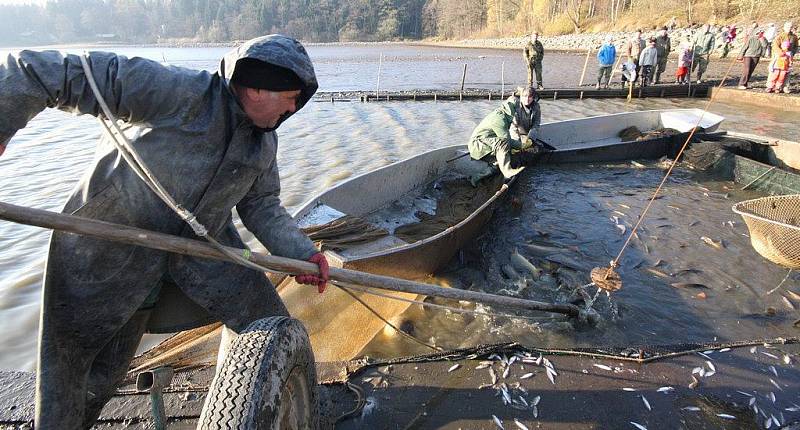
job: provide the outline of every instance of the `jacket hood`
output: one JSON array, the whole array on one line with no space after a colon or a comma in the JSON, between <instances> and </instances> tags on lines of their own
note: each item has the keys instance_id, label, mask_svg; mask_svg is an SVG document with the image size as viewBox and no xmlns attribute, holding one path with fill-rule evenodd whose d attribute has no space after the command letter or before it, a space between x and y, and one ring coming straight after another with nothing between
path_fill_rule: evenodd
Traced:
<instances>
[{"instance_id":1,"label":"jacket hood","mask_svg":"<svg viewBox=\"0 0 800 430\"><path fill-rule=\"evenodd\" d=\"M288 69L295 73L305 85L301 92L297 105L296 111L301 109L311 98L319 88L312 62L301 42L283 35L273 34L249 40L235 49L227 53L220 62L219 72L228 84L233 75L239 60L247 58L261 61ZM276 124L275 128L292 115L286 115Z\"/></svg>"}]
</instances>

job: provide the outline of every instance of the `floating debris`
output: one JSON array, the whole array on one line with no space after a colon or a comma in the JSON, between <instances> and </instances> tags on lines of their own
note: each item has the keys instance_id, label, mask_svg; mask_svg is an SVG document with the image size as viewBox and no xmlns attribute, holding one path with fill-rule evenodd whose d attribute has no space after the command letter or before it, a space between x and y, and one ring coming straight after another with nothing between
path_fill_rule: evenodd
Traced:
<instances>
[{"instance_id":1,"label":"floating debris","mask_svg":"<svg viewBox=\"0 0 800 430\"><path fill-rule=\"evenodd\" d=\"M630 424L631 424L637 428L637 429L642 430L648 430L646 427L638 423L634 422L631 421Z\"/></svg>"},{"instance_id":2,"label":"floating debris","mask_svg":"<svg viewBox=\"0 0 800 430\"><path fill-rule=\"evenodd\" d=\"M699 384L699 380L694 376L692 374L692 381L689 385L688 387L692 389L696 388Z\"/></svg>"},{"instance_id":3,"label":"floating debris","mask_svg":"<svg viewBox=\"0 0 800 430\"><path fill-rule=\"evenodd\" d=\"M493 415L492 416L493 420L497 427L501 429L501 430L505 430L502 420L500 420L497 416Z\"/></svg>"},{"instance_id":4,"label":"floating debris","mask_svg":"<svg viewBox=\"0 0 800 430\"><path fill-rule=\"evenodd\" d=\"M459 368L462 365L457 363L458 364L455 364L448 369L448 372L451 372Z\"/></svg>"},{"instance_id":5,"label":"floating debris","mask_svg":"<svg viewBox=\"0 0 800 430\"><path fill-rule=\"evenodd\" d=\"M788 365L791 364L791 357L787 354L786 353L783 357L783 362Z\"/></svg>"},{"instance_id":6,"label":"floating debris","mask_svg":"<svg viewBox=\"0 0 800 430\"><path fill-rule=\"evenodd\" d=\"M722 353L723 352L727 352L731 351L731 348L722 348L724 349L720 349L718 352Z\"/></svg>"}]
</instances>

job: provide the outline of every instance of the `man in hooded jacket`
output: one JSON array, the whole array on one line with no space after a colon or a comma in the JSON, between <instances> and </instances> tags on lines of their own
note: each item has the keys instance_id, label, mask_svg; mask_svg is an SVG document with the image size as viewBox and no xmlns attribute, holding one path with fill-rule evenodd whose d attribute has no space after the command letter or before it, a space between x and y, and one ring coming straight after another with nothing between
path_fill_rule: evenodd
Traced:
<instances>
[{"instance_id":1,"label":"man in hooded jacket","mask_svg":"<svg viewBox=\"0 0 800 430\"><path fill-rule=\"evenodd\" d=\"M499 107L486 116L474 130L468 143L469 154L473 159L485 161L489 164L486 169L470 178L472 185L476 186L478 181L493 174L496 166L505 178L510 178L520 172L524 167L532 162L534 157L541 149L535 142L538 134L541 121L541 112L538 95L534 87L530 86L520 90L518 96L512 95Z\"/></svg>"},{"instance_id":2,"label":"man in hooded jacket","mask_svg":"<svg viewBox=\"0 0 800 430\"><path fill-rule=\"evenodd\" d=\"M231 220L234 206L243 223L272 254L315 262L320 266L320 276L300 275L298 282L316 284L322 293L327 279L327 262L280 204L276 128L312 97L318 86L311 60L298 40L274 34L249 41L226 55L216 73L166 66L154 61L95 51L85 56L102 96L116 117L141 130L131 143L157 179L179 204L192 211L213 237L226 246L245 248ZM175 332L218 321L237 333L256 319L289 313L264 273L226 263L115 243L69 233L53 232L44 281L37 376L35 424L36 430L90 428L125 374L143 332ZM16 132L47 106L79 114L100 115L100 108L78 56L52 51L22 51L0 61L0 154ZM63 212L195 239L194 231L169 209L126 164L110 140L101 140L93 164L66 203Z\"/></svg>"}]
</instances>

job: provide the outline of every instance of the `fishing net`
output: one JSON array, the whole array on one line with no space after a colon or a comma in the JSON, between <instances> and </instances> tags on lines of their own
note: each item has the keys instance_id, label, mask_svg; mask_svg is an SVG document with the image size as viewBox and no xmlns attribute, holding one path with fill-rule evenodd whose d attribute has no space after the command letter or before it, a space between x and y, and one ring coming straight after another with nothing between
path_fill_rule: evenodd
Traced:
<instances>
[{"instance_id":1,"label":"fishing net","mask_svg":"<svg viewBox=\"0 0 800 430\"><path fill-rule=\"evenodd\" d=\"M800 269L800 194L792 195L774 196L761 198L740 202L733 206L733 211L742 216L749 229L752 245L758 253L772 262L791 269Z\"/></svg>"}]
</instances>

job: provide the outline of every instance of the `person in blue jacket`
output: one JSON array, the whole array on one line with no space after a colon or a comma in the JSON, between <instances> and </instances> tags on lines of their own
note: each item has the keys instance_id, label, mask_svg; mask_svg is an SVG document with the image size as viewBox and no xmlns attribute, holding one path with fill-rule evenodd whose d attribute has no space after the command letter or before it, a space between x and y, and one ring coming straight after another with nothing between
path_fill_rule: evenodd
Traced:
<instances>
[{"instance_id":1,"label":"person in blue jacket","mask_svg":"<svg viewBox=\"0 0 800 430\"><path fill-rule=\"evenodd\" d=\"M614 63L616 58L616 50L614 45L612 36L607 35L604 42L597 54L597 59L599 64L596 88L599 89L602 83L606 89L608 88Z\"/></svg>"}]
</instances>

